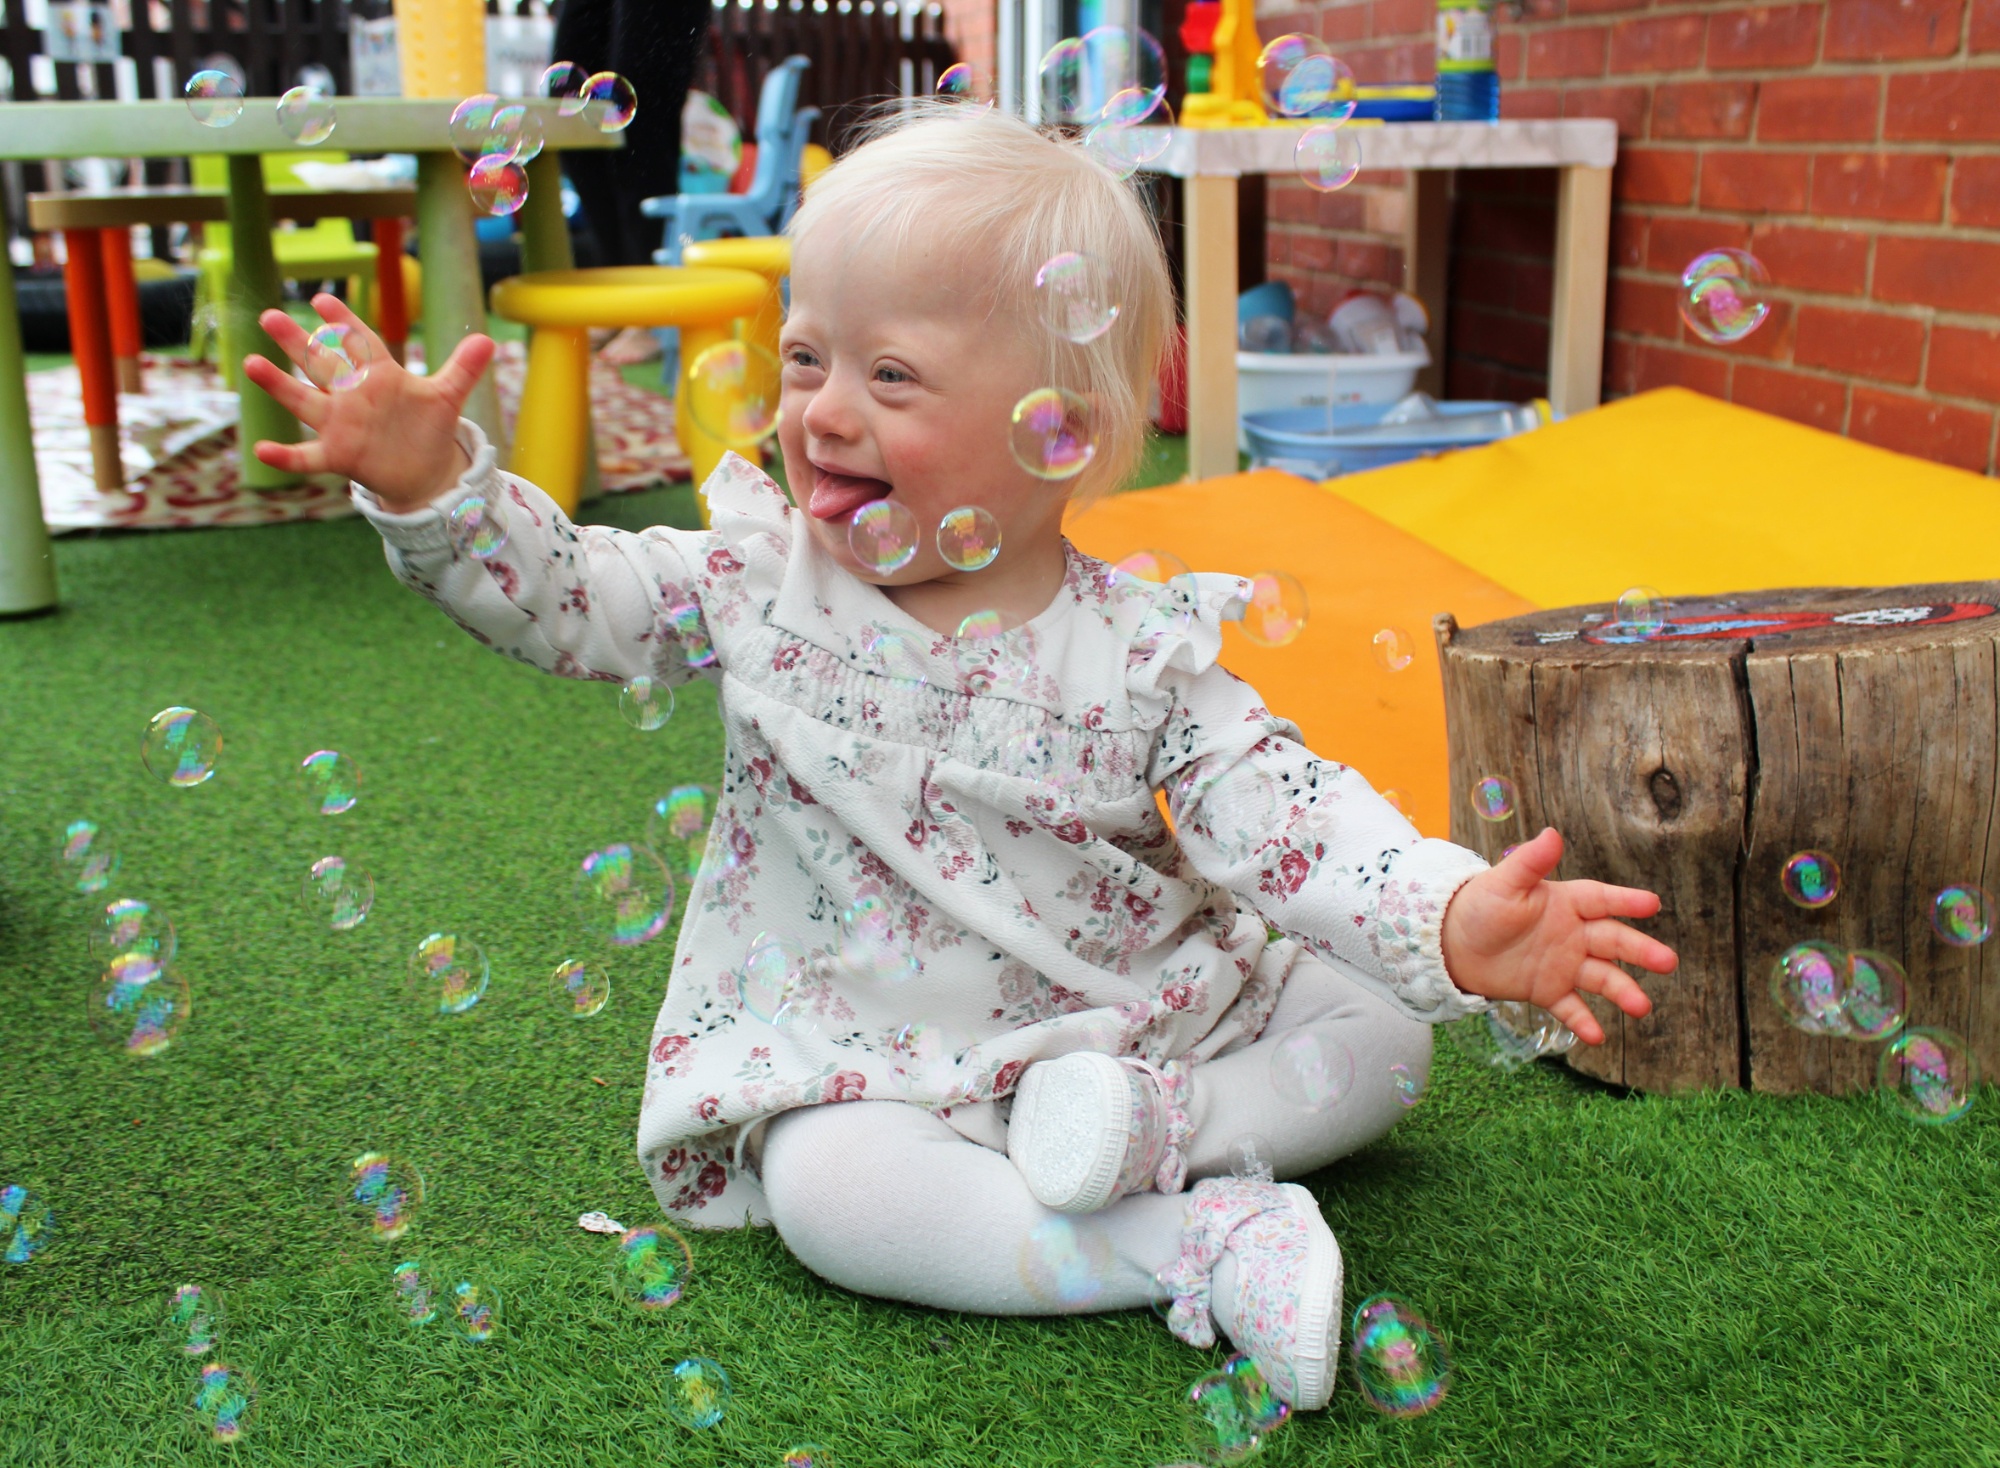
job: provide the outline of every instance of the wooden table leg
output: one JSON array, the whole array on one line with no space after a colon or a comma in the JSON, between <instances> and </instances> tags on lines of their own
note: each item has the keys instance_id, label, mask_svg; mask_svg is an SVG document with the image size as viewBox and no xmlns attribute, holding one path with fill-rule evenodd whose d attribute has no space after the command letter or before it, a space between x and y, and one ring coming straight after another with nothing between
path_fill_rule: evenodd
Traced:
<instances>
[{"instance_id":1,"label":"wooden table leg","mask_svg":"<svg viewBox=\"0 0 2000 1468\"><path fill-rule=\"evenodd\" d=\"M382 218L372 221L371 236L376 249L375 306L375 329L397 364L404 362L409 323L408 303L402 267L403 255L403 220Z\"/></svg>"},{"instance_id":2,"label":"wooden table leg","mask_svg":"<svg viewBox=\"0 0 2000 1468\"><path fill-rule=\"evenodd\" d=\"M1548 396L1553 407L1564 416L1585 411L1601 402L1610 221L1612 204L1612 169L1569 165L1562 169L1557 211Z\"/></svg>"},{"instance_id":3,"label":"wooden table leg","mask_svg":"<svg viewBox=\"0 0 2000 1468\"><path fill-rule=\"evenodd\" d=\"M464 168L454 153L418 154L418 223L420 256L423 269L423 334L427 370L437 371L458 343L471 333L485 330L486 312L478 260L473 207L466 185ZM499 464L507 465L508 453L493 374L489 368L465 404L464 415L479 425L495 448Z\"/></svg>"},{"instance_id":4,"label":"wooden table leg","mask_svg":"<svg viewBox=\"0 0 2000 1468\"><path fill-rule=\"evenodd\" d=\"M100 231L104 267L111 350L118 392L143 393L139 358L143 339L142 321L136 281L133 270L130 231L124 227L107 227Z\"/></svg>"},{"instance_id":5,"label":"wooden table leg","mask_svg":"<svg viewBox=\"0 0 2000 1468\"><path fill-rule=\"evenodd\" d=\"M1238 436L1236 348L1237 254L1237 178L1198 176L1185 179L1185 289L1188 335L1188 472L1195 480L1238 472Z\"/></svg>"},{"instance_id":6,"label":"wooden table leg","mask_svg":"<svg viewBox=\"0 0 2000 1468\"><path fill-rule=\"evenodd\" d=\"M0 263L0 615L21 615L55 608L58 598L55 570L41 502L26 392L25 365L12 264Z\"/></svg>"},{"instance_id":7,"label":"wooden table leg","mask_svg":"<svg viewBox=\"0 0 2000 1468\"><path fill-rule=\"evenodd\" d=\"M1444 371L1448 348L1448 292L1452 170L1445 169L1412 170L1406 174L1403 289L1421 302L1430 318L1426 341L1433 363L1418 374L1416 387L1438 399L1445 398Z\"/></svg>"},{"instance_id":8,"label":"wooden table leg","mask_svg":"<svg viewBox=\"0 0 2000 1468\"><path fill-rule=\"evenodd\" d=\"M111 339L105 292L105 272L100 232L95 227L64 230L66 250L65 289L72 349L81 382L85 420L88 428L95 482L99 490L122 490L125 482L119 447L115 375L111 358Z\"/></svg>"},{"instance_id":9,"label":"wooden table leg","mask_svg":"<svg viewBox=\"0 0 2000 1468\"><path fill-rule=\"evenodd\" d=\"M223 310L229 314L230 331L224 336L243 357L257 353L284 367L289 362L257 321L262 311L282 304L282 284L273 252L269 203L263 180L261 156L250 154L228 156L229 220L232 260ZM266 466L254 456L254 444L261 439L282 443L298 442L304 433L296 418L239 371L238 375L241 482L252 489L281 488L297 482L297 476Z\"/></svg>"}]
</instances>

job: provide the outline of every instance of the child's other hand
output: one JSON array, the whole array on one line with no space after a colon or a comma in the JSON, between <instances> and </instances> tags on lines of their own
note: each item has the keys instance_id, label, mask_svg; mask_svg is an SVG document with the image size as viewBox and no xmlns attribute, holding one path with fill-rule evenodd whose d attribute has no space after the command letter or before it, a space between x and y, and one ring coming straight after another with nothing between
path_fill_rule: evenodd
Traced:
<instances>
[{"instance_id":1,"label":"child's other hand","mask_svg":"<svg viewBox=\"0 0 2000 1468\"><path fill-rule=\"evenodd\" d=\"M1630 1016L1644 1017L1652 1003L1629 975L1615 965L1622 960L1659 975L1673 972L1678 960L1671 948L1615 919L1650 916L1661 906L1655 893L1586 880L1548 881L1563 853L1562 837L1548 827L1497 865L1461 886L1448 906L1441 933L1447 972L1461 991L1499 1000L1526 1001L1549 1011L1587 1044L1603 1044L1605 1033L1578 991L1600 994Z\"/></svg>"},{"instance_id":2,"label":"child's other hand","mask_svg":"<svg viewBox=\"0 0 2000 1468\"><path fill-rule=\"evenodd\" d=\"M339 473L366 486L392 514L417 509L453 485L469 465L455 438L464 403L493 356L494 342L480 333L466 337L439 370L420 378L397 364L381 341L337 297L321 293L311 303L325 322L346 326L357 351L366 355L367 373L356 385L336 393L320 389L260 356L245 357L245 375L319 436L294 445L261 440L254 446L258 460L275 468L299 474ZM306 365L308 332L285 312L274 309L263 312L259 323L295 365Z\"/></svg>"}]
</instances>

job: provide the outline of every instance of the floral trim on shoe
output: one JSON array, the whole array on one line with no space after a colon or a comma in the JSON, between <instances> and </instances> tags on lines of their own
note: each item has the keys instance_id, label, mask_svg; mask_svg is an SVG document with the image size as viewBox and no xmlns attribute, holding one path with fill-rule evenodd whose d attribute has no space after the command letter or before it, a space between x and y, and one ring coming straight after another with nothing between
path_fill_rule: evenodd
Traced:
<instances>
[{"instance_id":1,"label":"floral trim on shoe","mask_svg":"<svg viewBox=\"0 0 2000 1468\"><path fill-rule=\"evenodd\" d=\"M1216 1341L1211 1295L1214 1270L1236 1229L1261 1214L1290 1206L1276 1185L1232 1178L1215 1178L1198 1181L1188 1196L1179 1259L1158 1275L1159 1282L1172 1298L1166 1319L1169 1330L1177 1338L1199 1349L1211 1348ZM1244 1282L1239 1281L1239 1294L1244 1292Z\"/></svg>"},{"instance_id":2,"label":"floral trim on shoe","mask_svg":"<svg viewBox=\"0 0 2000 1468\"><path fill-rule=\"evenodd\" d=\"M1186 1059L1175 1059L1158 1066L1134 1057L1123 1057L1120 1064L1153 1080L1157 1100L1146 1095L1135 1074L1134 1097L1125 1166L1120 1182L1120 1196L1152 1187L1165 1196L1184 1191L1187 1177L1187 1149L1195 1130L1184 1106L1193 1071Z\"/></svg>"}]
</instances>

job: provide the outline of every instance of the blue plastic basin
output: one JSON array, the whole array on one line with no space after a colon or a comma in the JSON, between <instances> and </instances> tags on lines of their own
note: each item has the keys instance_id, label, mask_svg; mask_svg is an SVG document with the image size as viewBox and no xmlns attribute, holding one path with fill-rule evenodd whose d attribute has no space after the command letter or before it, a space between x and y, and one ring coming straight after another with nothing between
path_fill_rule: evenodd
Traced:
<instances>
[{"instance_id":1,"label":"blue plastic basin","mask_svg":"<svg viewBox=\"0 0 2000 1468\"><path fill-rule=\"evenodd\" d=\"M1411 424L1408 435L1369 438L1364 442L1342 442L1340 431L1376 426L1395 404L1362 404L1358 405L1261 410L1244 414L1242 421L1254 467L1279 467L1312 479L1325 479L1405 461L1449 449L1481 446L1497 439L1491 431L1451 432L1448 423ZM1446 419L1488 414L1518 406L1507 402L1461 401L1439 403L1439 413Z\"/></svg>"}]
</instances>

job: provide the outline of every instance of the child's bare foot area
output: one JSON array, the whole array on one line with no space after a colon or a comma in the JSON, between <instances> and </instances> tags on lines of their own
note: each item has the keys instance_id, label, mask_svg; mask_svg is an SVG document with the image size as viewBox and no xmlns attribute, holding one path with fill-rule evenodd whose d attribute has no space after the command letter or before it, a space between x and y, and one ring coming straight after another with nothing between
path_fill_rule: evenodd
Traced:
<instances>
[{"instance_id":1,"label":"child's bare foot area","mask_svg":"<svg viewBox=\"0 0 2000 1468\"><path fill-rule=\"evenodd\" d=\"M648 328L628 327L619 331L597 350L599 358L612 365L621 367L656 360L662 355L661 346Z\"/></svg>"}]
</instances>

